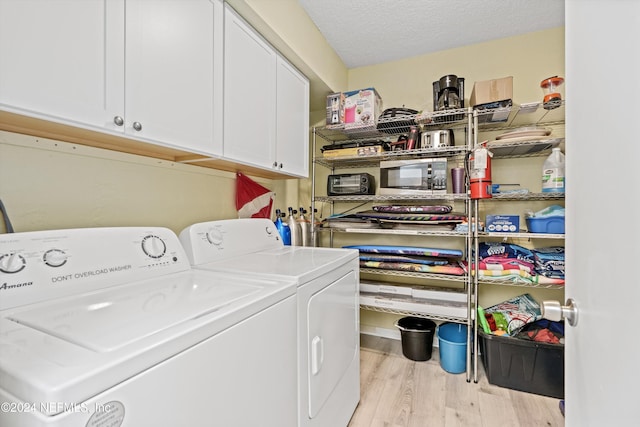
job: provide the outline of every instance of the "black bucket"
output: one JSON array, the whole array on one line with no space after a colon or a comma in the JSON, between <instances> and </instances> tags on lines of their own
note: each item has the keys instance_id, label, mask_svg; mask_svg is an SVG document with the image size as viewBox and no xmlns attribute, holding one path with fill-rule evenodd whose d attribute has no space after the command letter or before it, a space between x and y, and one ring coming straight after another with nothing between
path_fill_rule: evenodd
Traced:
<instances>
[{"instance_id":1,"label":"black bucket","mask_svg":"<svg viewBox=\"0 0 640 427\"><path fill-rule=\"evenodd\" d=\"M401 333L402 349L403 355L409 359L416 361L425 361L431 359L433 341L436 323L428 319L417 317L405 317L398 320L396 324Z\"/></svg>"}]
</instances>

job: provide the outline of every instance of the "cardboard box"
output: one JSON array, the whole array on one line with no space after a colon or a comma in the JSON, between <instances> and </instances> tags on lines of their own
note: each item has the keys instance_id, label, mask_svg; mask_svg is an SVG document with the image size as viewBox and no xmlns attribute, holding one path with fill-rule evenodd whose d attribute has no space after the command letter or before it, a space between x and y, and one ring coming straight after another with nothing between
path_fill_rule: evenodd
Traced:
<instances>
[{"instance_id":1,"label":"cardboard box","mask_svg":"<svg viewBox=\"0 0 640 427\"><path fill-rule=\"evenodd\" d=\"M513 77L511 76L497 79L475 82L472 91L470 99L470 105L476 110L487 110L487 114L478 114L478 123L484 123L503 122L507 121L512 108L513 88Z\"/></svg>"},{"instance_id":2,"label":"cardboard box","mask_svg":"<svg viewBox=\"0 0 640 427\"><path fill-rule=\"evenodd\" d=\"M513 77L510 76L497 79L475 82L472 91L470 99L470 105L474 107L497 102L513 99Z\"/></svg>"},{"instance_id":3,"label":"cardboard box","mask_svg":"<svg viewBox=\"0 0 640 427\"><path fill-rule=\"evenodd\" d=\"M515 233L519 232L519 215L486 215L486 226L485 230L488 232L498 232Z\"/></svg>"},{"instance_id":4,"label":"cardboard box","mask_svg":"<svg viewBox=\"0 0 640 427\"><path fill-rule=\"evenodd\" d=\"M366 146L347 148L331 150L323 151L323 158L347 157L356 156L361 156L380 155L383 151L382 146L378 145L374 145L370 146Z\"/></svg>"},{"instance_id":5,"label":"cardboard box","mask_svg":"<svg viewBox=\"0 0 640 427\"><path fill-rule=\"evenodd\" d=\"M343 93L344 97L344 115L345 131L357 129L358 130L366 130L370 129L375 130L382 107L382 99L374 88L367 88Z\"/></svg>"}]
</instances>

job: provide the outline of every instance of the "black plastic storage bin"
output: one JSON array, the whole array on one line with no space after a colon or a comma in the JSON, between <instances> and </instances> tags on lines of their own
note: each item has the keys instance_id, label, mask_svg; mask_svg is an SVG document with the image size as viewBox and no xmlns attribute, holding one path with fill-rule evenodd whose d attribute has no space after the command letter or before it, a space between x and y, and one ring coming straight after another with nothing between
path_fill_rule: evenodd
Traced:
<instances>
[{"instance_id":1,"label":"black plastic storage bin","mask_svg":"<svg viewBox=\"0 0 640 427\"><path fill-rule=\"evenodd\" d=\"M558 398L564 398L564 345L538 342L506 336L491 335L479 330L479 340L483 363L489 383L516 390Z\"/></svg>"},{"instance_id":2,"label":"black plastic storage bin","mask_svg":"<svg viewBox=\"0 0 640 427\"><path fill-rule=\"evenodd\" d=\"M416 361L425 361L431 359L433 341L436 323L428 319L417 317L405 317L400 319L396 322L396 326L400 329L403 355L409 359Z\"/></svg>"}]
</instances>

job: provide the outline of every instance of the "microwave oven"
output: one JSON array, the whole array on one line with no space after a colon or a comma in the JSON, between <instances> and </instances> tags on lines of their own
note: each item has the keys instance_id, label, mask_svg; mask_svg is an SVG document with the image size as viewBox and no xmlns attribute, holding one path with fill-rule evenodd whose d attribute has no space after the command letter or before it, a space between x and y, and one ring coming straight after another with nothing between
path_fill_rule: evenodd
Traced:
<instances>
[{"instance_id":1,"label":"microwave oven","mask_svg":"<svg viewBox=\"0 0 640 427\"><path fill-rule=\"evenodd\" d=\"M380 163L379 194L384 195L416 195L445 194L447 186L447 158L423 158L421 159L382 161Z\"/></svg>"}]
</instances>

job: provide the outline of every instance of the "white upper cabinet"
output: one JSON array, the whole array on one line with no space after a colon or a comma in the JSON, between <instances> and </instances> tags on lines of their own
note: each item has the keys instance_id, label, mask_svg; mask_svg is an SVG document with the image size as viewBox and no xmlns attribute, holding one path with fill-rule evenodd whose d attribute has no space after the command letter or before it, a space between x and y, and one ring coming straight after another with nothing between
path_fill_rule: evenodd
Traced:
<instances>
[{"instance_id":1,"label":"white upper cabinet","mask_svg":"<svg viewBox=\"0 0 640 427\"><path fill-rule=\"evenodd\" d=\"M114 128L113 117L124 113L124 1L88 0L0 0L0 109L46 119L65 122L88 127L103 128Z\"/></svg>"},{"instance_id":2,"label":"white upper cabinet","mask_svg":"<svg viewBox=\"0 0 640 427\"><path fill-rule=\"evenodd\" d=\"M221 110L222 106L222 33L223 9L221 0L126 0L125 107L125 133L187 149L198 153L220 155L222 148Z\"/></svg>"},{"instance_id":3,"label":"white upper cabinet","mask_svg":"<svg viewBox=\"0 0 640 427\"><path fill-rule=\"evenodd\" d=\"M220 155L222 147L222 37L223 9L221 0L0 0L0 109L99 131L122 135L161 145L183 149L205 155Z\"/></svg>"},{"instance_id":4,"label":"white upper cabinet","mask_svg":"<svg viewBox=\"0 0 640 427\"><path fill-rule=\"evenodd\" d=\"M308 146L309 80L290 65L252 28L227 5L225 12L224 95L224 158L298 177L308 177Z\"/></svg>"},{"instance_id":5,"label":"white upper cabinet","mask_svg":"<svg viewBox=\"0 0 640 427\"><path fill-rule=\"evenodd\" d=\"M302 177L309 177L309 80L279 56L277 64L277 91L276 98L277 102L276 153L277 167L291 174Z\"/></svg>"},{"instance_id":6,"label":"white upper cabinet","mask_svg":"<svg viewBox=\"0 0 640 427\"><path fill-rule=\"evenodd\" d=\"M223 157L273 170L275 161L275 137L276 115L275 103L276 91L276 61L277 55L274 49L269 45L227 5L225 9L224 92L224 140Z\"/></svg>"}]
</instances>

